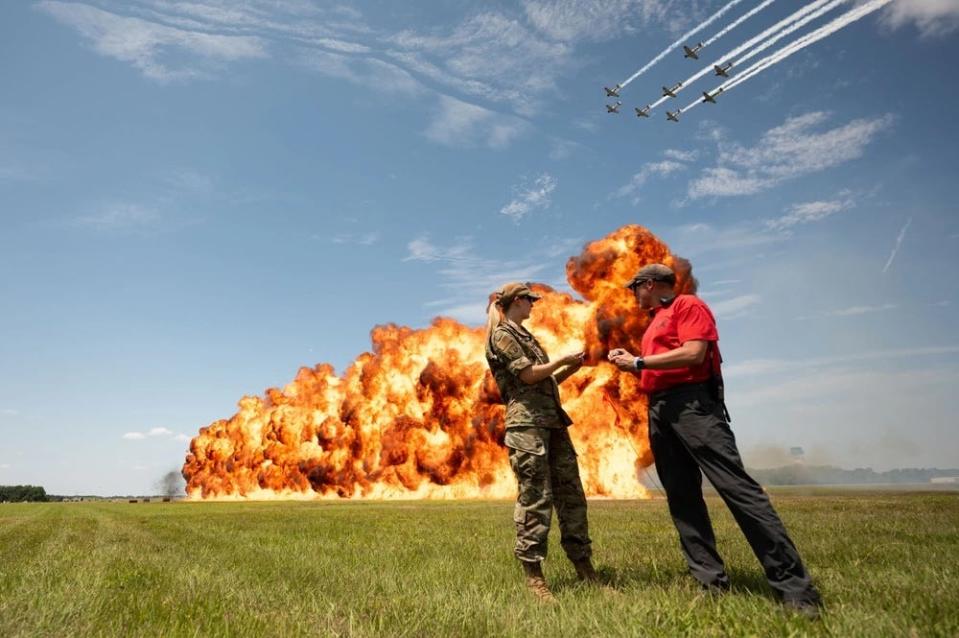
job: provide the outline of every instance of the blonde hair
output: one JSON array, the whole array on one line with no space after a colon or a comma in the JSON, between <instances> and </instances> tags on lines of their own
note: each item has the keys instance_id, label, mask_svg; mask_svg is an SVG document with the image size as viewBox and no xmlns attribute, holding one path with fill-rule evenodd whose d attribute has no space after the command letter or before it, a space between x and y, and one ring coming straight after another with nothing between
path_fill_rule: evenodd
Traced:
<instances>
[{"instance_id":1,"label":"blonde hair","mask_svg":"<svg viewBox=\"0 0 959 638\"><path fill-rule=\"evenodd\" d=\"M498 291L491 294L489 300L487 310L488 317L487 326L487 341L491 338L493 332L500 324L503 320L503 312L500 303L500 299L501 293Z\"/></svg>"}]
</instances>

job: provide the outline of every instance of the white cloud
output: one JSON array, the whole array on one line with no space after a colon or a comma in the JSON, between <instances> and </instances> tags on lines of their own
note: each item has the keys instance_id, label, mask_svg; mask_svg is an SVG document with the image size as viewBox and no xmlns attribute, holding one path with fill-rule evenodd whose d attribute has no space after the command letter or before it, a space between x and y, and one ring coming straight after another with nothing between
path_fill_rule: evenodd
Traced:
<instances>
[{"instance_id":1,"label":"white cloud","mask_svg":"<svg viewBox=\"0 0 959 638\"><path fill-rule=\"evenodd\" d=\"M263 42L259 37L242 35L221 35L176 28L134 17L126 17L83 4L43 0L36 7L74 29L91 42L98 53L131 64L149 78L160 81L187 79L205 75L205 71L189 65L174 69L161 60L178 51L185 51L199 57L207 63L232 61L247 58L261 58L267 55Z\"/></svg>"},{"instance_id":2,"label":"white cloud","mask_svg":"<svg viewBox=\"0 0 959 638\"><path fill-rule=\"evenodd\" d=\"M188 436L185 440L183 434L177 434L165 427L154 427L145 432L139 432L137 431L124 433L121 438L127 440L144 440L148 438L156 438L168 440L174 440L178 441L189 440Z\"/></svg>"},{"instance_id":3,"label":"white cloud","mask_svg":"<svg viewBox=\"0 0 959 638\"><path fill-rule=\"evenodd\" d=\"M648 162L641 167L640 171L633 175L629 182L618 189L612 195L612 197L620 198L625 197L631 197L634 204L639 201L638 192L651 176L664 177L684 169L685 165L674 160L668 159L656 162Z\"/></svg>"},{"instance_id":4,"label":"white cloud","mask_svg":"<svg viewBox=\"0 0 959 638\"><path fill-rule=\"evenodd\" d=\"M736 377L765 376L790 372L797 370L834 367L853 364L891 359L912 359L922 357L949 356L959 354L959 346L935 346L882 350L825 357L801 359L755 359L724 365L724 377Z\"/></svg>"},{"instance_id":5,"label":"white cloud","mask_svg":"<svg viewBox=\"0 0 959 638\"><path fill-rule=\"evenodd\" d=\"M794 204L788 210L787 214L778 218L766 220L766 227L775 230L783 230L795 226L822 220L836 213L852 208L855 204L852 198L848 196L842 199L812 201Z\"/></svg>"},{"instance_id":6,"label":"white cloud","mask_svg":"<svg viewBox=\"0 0 959 638\"><path fill-rule=\"evenodd\" d=\"M663 153L665 158L681 162L692 162L696 160L698 156L698 151L694 150L685 151L678 149L666 149Z\"/></svg>"},{"instance_id":7,"label":"white cloud","mask_svg":"<svg viewBox=\"0 0 959 638\"><path fill-rule=\"evenodd\" d=\"M326 75L347 80L368 90L411 95L416 95L424 90L421 84L407 71L396 65L373 58L362 58L305 48L301 50L300 59L301 63L308 68Z\"/></svg>"},{"instance_id":8,"label":"white cloud","mask_svg":"<svg viewBox=\"0 0 959 638\"><path fill-rule=\"evenodd\" d=\"M4 409L0 409L0 414L7 416L15 416L19 415L19 411L15 409L6 408Z\"/></svg>"},{"instance_id":9,"label":"white cloud","mask_svg":"<svg viewBox=\"0 0 959 638\"><path fill-rule=\"evenodd\" d=\"M439 264L435 271L441 279L439 287L447 292L443 299L426 303L427 307L438 308L438 314L451 317L467 323L482 323L485 319L486 304L489 294L509 281L549 281L551 277L544 277L548 264L555 261L546 258L539 251L533 251L523 259L501 261L478 256L469 238L460 238L449 246L438 246L427 236L422 236L408 243L409 255L403 260ZM551 246L568 244L557 239ZM557 262L558 267L562 269L562 262Z\"/></svg>"},{"instance_id":10,"label":"white cloud","mask_svg":"<svg viewBox=\"0 0 959 638\"><path fill-rule=\"evenodd\" d=\"M370 246L378 242L380 238L380 234L374 231L373 232L357 234L349 233L343 233L332 236L330 239L333 243L339 244L365 246Z\"/></svg>"},{"instance_id":11,"label":"white cloud","mask_svg":"<svg viewBox=\"0 0 959 638\"><path fill-rule=\"evenodd\" d=\"M152 225L160 219L156 211L138 204L122 203L115 203L107 206L94 214L76 218L75 222L79 225L102 230L124 230Z\"/></svg>"},{"instance_id":12,"label":"white cloud","mask_svg":"<svg viewBox=\"0 0 959 638\"><path fill-rule=\"evenodd\" d=\"M6 463L0 463L0 469L10 469L12 466L10 464Z\"/></svg>"},{"instance_id":13,"label":"white cloud","mask_svg":"<svg viewBox=\"0 0 959 638\"><path fill-rule=\"evenodd\" d=\"M892 126L894 118L890 115L867 119L859 119L819 133L815 130L829 120L829 114L824 112L812 112L804 115L788 118L785 123L764 133L757 144L751 148L736 143L726 148L720 139L720 151L715 166L704 169L699 177L690 182L687 192L690 198L738 196L754 194L770 188L786 180L831 168L862 156L865 147L879 134Z\"/></svg>"},{"instance_id":14,"label":"white cloud","mask_svg":"<svg viewBox=\"0 0 959 638\"><path fill-rule=\"evenodd\" d=\"M564 43L544 38L513 17L493 12L486 12L470 16L447 33L420 33L404 30L385 39L394 49L386 53L412 71L467 95L493 101L510 103L517 112L528 114L534 112L541 94L556 90L556 78L574 64L573 48Z\"/></svg>"},{"instance_id":15,"label":"white cloud","mask_svg":"<svg viewBox=\"0 0 959 638\"><path fill-rule=\"evenodd\" d=\"M945 36L959 28L959 3L954 0L896 0L885 7L881 15L884 23L891 28L898 28L908 24L915 24L923 37Z\"/></svg>"},{"instance_id":16,"label":"white cloud","mask_svg":"<svg viewBox=\"0 0 959 638\"><path fill-rule=\"evenodd\" d=\"M670 242L679 254L690 257L703 254L725 251L735 251L740 254L745 249L778 243L788 239L788 235L746 223L722 227L700 222L677 227L673 233L675 239Z\"/></svg>"},{"instance_id":17,"label":"white cloud","mask_svg":"<svg viewBox=\"0 0 959 638\"><path fill-rule=\"evenodd\" d=\"M488 109L444 95L439 98L437 113L425 132L427 138L437 143L453 147L468 147L482 144L494 149L501 149L506 147L529 127L526 122L516 117L498 114Z\"/></svg>"},{"instance_id":18,"label":"white cloud","mask_svg":"<svg viewBox=\"0 0 959 638\"><path fill-rule=\"evenodd\" d=\"M525 184L519 187L514 188L516 195L513 200L501 208L500 213L518 221L534 210L541 209L547 209L551 204L551 195L557 184L557 180L548 174L544 173L534 180L532 185Z\"/></svg>"},{"instance_id":19,"label":"white cloud","mask_svg":"<svg viewBox=\"0 0 959 638\"><path fill-rule=\"evenodd\" d=\"M178 441L179 442L189 442L193 439L189 435L183 434L181 433L174 436L174 440Z\"/></svg>"},{"instance_id":20,"label":"white cloud","mask_svg":"<svg viewBox=\"0 0 959 638\"><path fill-rule=\"evenodd\" d=\"M754 294L745 294L711 304L710 307L717 318L728 319L739 317L745 315L758 304L762 301L760 295Z\"/></svg>"},{"instance_id":21,"label":"white cloud","mask_svg":"<svg viewBox=\"0 0 959 638\"><path fill-rule=\"evenodd\" d=\"M876 305L858 305L830 311L823 314L826 316L835 316L839 317L854 316L890 310L898 308L897 304L888 304Z\"/></svg>"},{"instance_id":22,"label":"white cloud","mask_svg":"<svg viewBox=\"0 0 959 638\"><path fill-rule=\"evenodd\" d=\"M670 18L670 11L674 3L667 0L528 0L524 2L527 18L533 26L550 37L562 41L592 40L599 41L612 39L627 33L631 33L653 21L663 21ZM684 9L689 10L688 4Z\"/></svg>"}]
</instances>

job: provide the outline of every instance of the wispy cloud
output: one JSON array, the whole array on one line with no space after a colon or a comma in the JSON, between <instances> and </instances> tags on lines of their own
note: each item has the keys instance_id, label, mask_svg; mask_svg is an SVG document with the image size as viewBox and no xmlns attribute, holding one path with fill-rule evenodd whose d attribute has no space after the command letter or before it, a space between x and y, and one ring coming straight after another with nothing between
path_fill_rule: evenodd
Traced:
<instances>
[{"instance_id":1,"label":"wispy cloud","mask_svg":"<svg viewBox=\"0 0 959 638\"><path fill-rule=\"evenodd\" d=\"M892 265L899 251L908 229L911 224L913 218L911 216L903 226L899 232L889 257L882 270L883 273L886 273Z\"/></svg>"},{"instance_id":2,"label":"wispy cloud","mask_svg":"<svg viewBox=\"0 0 959 638\"><path fill-rule=\"evenodd\" d=\"M581 40L603 41L613 39L628 33L633 33L652 22L674 22L677 13L675 3L669 0L527 0L524 4L527 18L534 27L553 39L569 42ZM683 4L683 13L690 14L690 8L688 4Z\"/></svg>"},{"instance_id":3,"label":"wispy cloud","mask_svg":"<svg viewBox=\"0 0 959 638\"><path fill-rule=\"evenodd\" d=\"M667 149L662 154L668 159L680 162L694 162L698 157L699 153L695 150Z\"/></svg>"},{"instance_id":4,"label":"wispy cloud","mask_svg":"<svg viewBox=\"0 0 959 638\"><path fill-rule=\"evenodd\" d=\"M126 17L85 4L43 0L35 6L60 22L73 28L90 41L97 53L131 64L147 77L162 82L200 77L206 74L210 67L209 63L221 63L243 59L267 57L267 53L263 42L259 37L242 35L222 35L173 27L135 17ZM176 52L187 52L192 55L191 62L175 68L166 60L175 58ZM192 64L198 60L205 62L198 67Z\"/></svg>"},{"instance_id":5,"label":"wispy cloud","mask_svg":"<svg viewBox=\"0 0 959 638\"><path fill-rule=\"evenodd\" d=\"M528 28L520 19L503 13L490 11L472 15L450 30L427 33L404 31L388 37L386 42L395 49L387 52L393 60L400 62L410 70L471 97L510 103L517 112L529 115L534 111L540 95L556 90L556 78L575 63L572 47L566 43L542 36Z\"/></svg>"},{"instance_id":6,"label":"wispy cloud","mask_svg":"<svg viewBox=\"0 0 959 638\"><path fill-rule=\"evenodd\" d=\"M20 414L18 410L9 408L0 409L0 415L11 416L16 416Z\"/></svg>"},{"instance_id":7,"label":"wispy cloud","mask_svg":"<svg viewBox=\"0 0 959 638\"><path fill-rule=\"evenodd\" d=\"M830 114L821 111L790 118L782 125L765 132L756 145L749 147L738 144L726 146L720 138L717 165L705 169L688 185L689 198L740 196L754 194L766 190L784 181L831 168L862 156L865 147L879 134L892 126L894 118L890 115L867 119L859 119L822 132L815 131L829 120Z\"/></svg>"},{"instance_id":8,"label":"wispy cloud","mask_svg":"<svg viewBox=\"0 0 959 638\"><path fill-rule=\"evenodd\" d=\"M638 193L651 176L662 177L670 175L684 169L685 165L677 160L670 159L654 162L649 162L643 165L639 171L633 175L629 182L616 190L611 197L619 198L630 197L635 205L639 200Z\"/></svg>"},{"instance_id":9,"label":"wispy cloud","mask_svg":"<svg viewBox=\"0 0 959 638\"><path fill-rule=\"evenodd\" d=\"M726 319L736 318L747 314L756 306L761 302L761 296L756 294L745 294L711 304L710 307L717 318Z\"/></svg>"},{"instance_id":10,"label":"wispy cloud","mask_svg":"<svg viewBox=\"0 0 959 638\"><path fill-rule=\"evenodd\" d=\"M941 37L949 34L959 29L959 4L953 0L898 0L887 5L881 15L884 23L891 28L897 28L910 24L915 24L923 37Z\"/></svg>"},{"instance_id":11,"label":"wispy cloud","mask_svg":"<svg viewBox=\"0 0 959 638\"><path fill-rule=\"evenodd\" d=\"M132 203L115 203L106 206L94 214L77 217L74 221L77 225L104 231L125 230L145 227L155 224L160 220L160 216L154 209Z\"/></svg>"},{"instance_id":12,"label":"wispy cloud","mask_svg":"<svg viewBox=\"0 0 959 638\"><path fill-rule=\"evenodd\" d=\"M517 222L533 211L547 209L551 204L551 195L557 185L557 180L545 172L535 179L532 184L527 183L514 187L515 197L500 209L500 213L509 217Z\"/></svg>"},{"instance_id":13,"label":"wispy cloud","mask_svg":"<svg viewBox=\"0 0 959 638\"><path fill-rule=\"evenodd\" d=\"M440 96L433 120L425 132L428 139L440 144L453 147L467 147L483 145L493 149L503 149L527 130L528 124L523 120L514 116L499 114L488 109L447 96Z\"/></svg>"},{"instance_id":14,"label":"wispy cloud","mask_svg":"<svg viewBox=\"0 0 959 638\"><path fill-rule=\"evenodd\" d=\"M331 236L329 239L332 243L339 244L366 246L371 246L378 242L380 238L380 232L372 232L356 234L352 233L342 233Z\"/></svg>"},{"instance_id":15,"label":"wispy cloud","mask_svg":"<svg viewBox=\"0 0 959 638\"><path fill-rule=\"evenodd\" d=\"M427 303L428 307L437 309L438 314L451 317L469 323L480 323L484 321L487 302L490 293L505 283L512 281L539 281L557 287L565 283L562 261L549 258L555 247L560 246L569 250L569 242L555 240L542 250L535 250L522 259L510 260L497 260L480 257L476 252L470 238L461 238L446 246L437 245L426 235L413 239L408 245L408 254L404 261L423 262L437 264L436 271L440 278L439 288L447 292L443 299ZM550 263L555 263L554 272L549 269Z\"/></svg>"},{"instance_id":16,"label":"wispy cloud","mask_svg":"<svg viewBox=\"0 0 959 638\"><path fill-rule=\"evenodd\" d=\"M136 441L134 440L156 439L182 441L189 441L190 437L184 434L178 434L165 427L154 427L144 432L138 431L126 432L121 437L122 439Z\"/></svg>"},{"instance_id":17,"label":"wispy cloud","mask_svg":"<svg viewBox=\"0 0 959 638\"><path fill-rule=\"evenodd\" d=\"M783 233L774 231L754 223L739 223L726 226L719 226L708 223L700 222L679 226L672 232L674 238L671 242L679 254L690 256L727 251L735 251L740 252L744 249L779 243L786 240L790 237Z\"/></svg>"},{"instance_id":18,"label":"wispy cloud","mask_svg":"<svg viewBox=\"0 0 959 638\"><path fill-rule=\"evenodd\" d=\"M403 94L412 96L426 91L423 85L407 71L397 65L370 57L358 57L312 49L302 48L299 60L305 67L331 77L345 79L367 90Z\"/></svg>"},{"instance_id":19,"label":"wispy cloud","mask_svg":"<svg viewBox=\"0 0 959 638\"><path fill-rule=\"evenodd\" d=\"M833 356L801 359L755 359L724 365L724 377L734 377L762 376L785 373L796 370L841 366L880 360L893 359L943 356L959 354L959 345L950 345L946 346L920 347L882 350Z\"/></svg>"},{"instance_id":20,"label":"wispy cloud","mask_svg":"<svg viewBox=\"0 0 959 638\"><path fill-rule=\"evenodd\" d=\"M887 304L878 305L857 305L825 312L824 316L846 317L851 316L856 316L890 310L898 308L898 304Z\"/></svg>"},{"instance_id":21,"label":"wispy cloud","mask_svg":"<svg viewBox=\"0 0 959 638\"><path fill-rule=\"evenodd\" d=\"M765 221L766 226L773 230L783 230L794 226L806 224L822 220L837 213L854 207L855 202L847 191L844 197L837 199L812 201L793 204L788 210L786 215L773 219L769 219Z\"/></svg>"}]
</instances>

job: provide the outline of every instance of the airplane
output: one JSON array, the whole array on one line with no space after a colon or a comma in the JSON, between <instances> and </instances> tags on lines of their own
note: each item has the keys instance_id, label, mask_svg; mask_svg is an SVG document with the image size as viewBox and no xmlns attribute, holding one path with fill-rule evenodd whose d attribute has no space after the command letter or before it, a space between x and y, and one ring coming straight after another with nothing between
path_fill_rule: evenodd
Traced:
<instances>
[{"instance_id":1,"label":"airplane","mask_svg":"<svg viewBox=\"0 0 959 638\"><path fill-rule=\"evenodd\" d=\"M618 84L612 88L604 87L605 92L607 97L618 97L620 96L619 92L622 87Z\"/></svg>"},{"instance_id":2,"label":"airplane","mask_svg":"<svg viewBox=\"0 0 959 638\"><path fill-rule=\"evenodd\" d=\"M685 52L684 57L693 59L698 61L698 51L703 48L703 44L704 43L700 42L692 48L685 45L683 47Z\"/></svg>"},{"instance_id":3,"label":"airplane","mask_svg":"<svg viewBox=\"0 0 959 638\"><path fill-rule=\"evenodd\" d=\"M716 104L715 98L725 90L721 86L711 95L705 91L703 93L704 98L702 103L708 102Z\"/></svg>"},{"instance_id":4,"label":"airplane","mask_svg":"<svg viewBox=\"0 0 959 638\"><path fill-rule=\"evenodd\" d=\"M682 110L680 109L675 112L675 113L668 111L667 112L667 119L674 122L678 122L679 120L679 114L680 116Z\"/></svg>"},{"instance_id":5,"label":"airplane","mask_svg":"<svg viewBox=\"0 0 959 638\"><path fill-rule=\"evenodd\" d=\"M714 65L715 74L718 76L729 77L727 71L733 64L732 62L728 62L721 66Z\"/></svg>"},{"instance_id":6,"label":"airplane","mask_svg":"<svg viewBox=\"0 0 959 638\"><path fill-rule=\"evenodd\" d=\"M674 87L668 88L665 86L662 87L664 97L671 97L676 98L676 93L682 86L682 82L678 82Z\"/></svg>"},{"instance_id":7,"label":"airplane","mask_svg":"<svg viewBox=\"0 0 959 638\"><path fill-rule=\"evenodd\" d=\"M607 112L611 114L615 113L619 113L619 107L621 106L621 102L617 101L614 105L606 104Z\"/></svg>"},{"instance_id":8,"label":"airplane","mask_svg":"<svg viewBox=\"0 0 959 638\"><path fill-rule=\"evenodd\" d=\"M634 107L636 112L637 117L649 117L650 105L646 105L645 108L641 109L638 107Z\"/></svg>"}]
</instances>

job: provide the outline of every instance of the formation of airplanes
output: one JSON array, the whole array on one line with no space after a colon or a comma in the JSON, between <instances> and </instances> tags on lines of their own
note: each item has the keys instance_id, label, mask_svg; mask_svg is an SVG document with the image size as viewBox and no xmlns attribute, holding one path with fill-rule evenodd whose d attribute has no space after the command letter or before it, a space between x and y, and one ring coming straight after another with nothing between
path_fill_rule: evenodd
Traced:
<instances>
[{"instance_id":1,"label":"formation of airplanes","mask_svg":"<svg viewBox=\"0 0 959 638\"><path fill-rule=\"evenodd\" d=\"M704 48L704 43L700 42L693 46L684 45L684 58L699 60L699 52ZM728 70L734 65L732 61L721 64L714 64L713 68L716 76L729 78ZM683 86L683 82L678 82L672 87L662 86L662 93L663 97L675 98ZM707 91L703 91L703 102L716 103L716 98L725 90L721 87L711 93ZM612 87L603 87L608 98L619 98L622 85L617 84ZM651 105L647 104L644 108L634 107L637 118L650 118ZM618 101L612 104L606 104L607 114L619 114L622 102ZM667 110L666 117L668 121L678 122L683 109L678 109L674 112Z\"/></svg>"}]
</instances>

